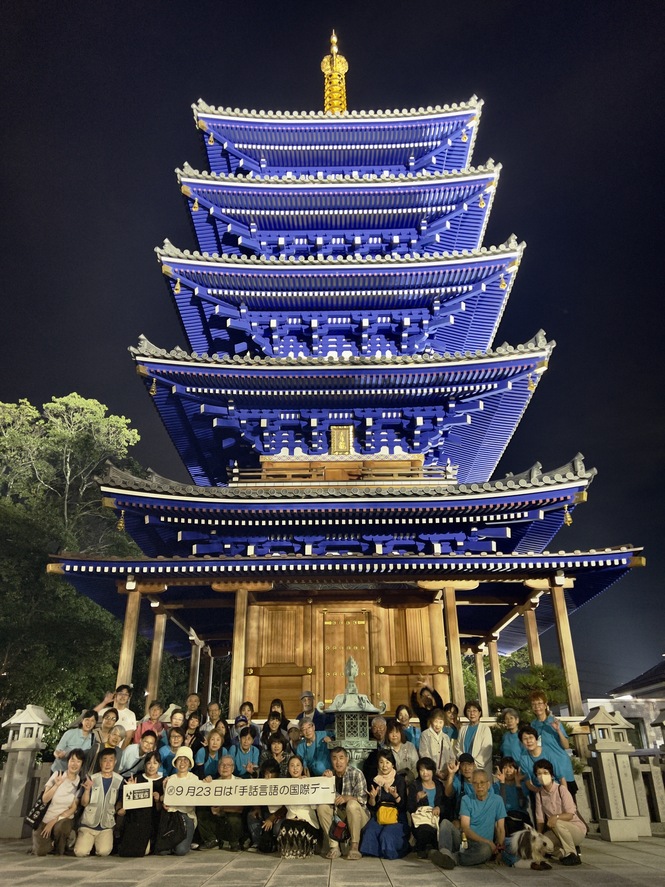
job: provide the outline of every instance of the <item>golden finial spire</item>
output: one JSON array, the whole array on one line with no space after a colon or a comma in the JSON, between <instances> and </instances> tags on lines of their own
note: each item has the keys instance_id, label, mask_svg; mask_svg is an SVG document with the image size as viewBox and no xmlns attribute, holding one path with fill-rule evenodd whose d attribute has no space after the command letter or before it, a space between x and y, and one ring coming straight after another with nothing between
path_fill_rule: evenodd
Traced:
<instances>
[{"instance_id":1,"label":"golden finial spire","mask_svg":"<svg viewBox=\"0 0 665 887\"><path fill-rule=\"evenodd\" d=\"M338 51L336 34L333 29L330 41L331 45L330 54L324 57L321 63L321 69L324 74L324 112L338 113L347 111L346 98L345 75L348 70L347 60Z\"/></svg>"}]
</instances>

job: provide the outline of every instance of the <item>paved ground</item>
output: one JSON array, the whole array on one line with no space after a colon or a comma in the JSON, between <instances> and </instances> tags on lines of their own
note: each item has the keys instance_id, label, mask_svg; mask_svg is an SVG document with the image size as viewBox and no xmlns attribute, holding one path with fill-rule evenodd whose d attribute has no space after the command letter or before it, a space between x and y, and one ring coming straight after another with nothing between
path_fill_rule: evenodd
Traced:
<instances>
[{"instance_id":1,"label":"paved ground","mask_svg":"<svg viewBox=\"0 0 665 887\"><path fill-rule=\"evenodd\" d=\"M638 843L610 844L593 837L586 840L583 846L583 865L570 869L554 863L551 872L537 872L490 865L444 872L412 855L403 860L385 861L367 858L353 863L340 859L331 862L318 858L290 861L254 853L231 854L225 851L194 852L185 857L130 859L111 858L79 860L71 857L57 858L53 856L39 858L28 855L30 841L0 841L0 868L3 884L49 887L108 883L109 887L203 887L355 887L366 884L377 887L499 887L546 882L547 887L597 887L665 887L665 836L643 839Z\"/></svg>"}]
</instances>

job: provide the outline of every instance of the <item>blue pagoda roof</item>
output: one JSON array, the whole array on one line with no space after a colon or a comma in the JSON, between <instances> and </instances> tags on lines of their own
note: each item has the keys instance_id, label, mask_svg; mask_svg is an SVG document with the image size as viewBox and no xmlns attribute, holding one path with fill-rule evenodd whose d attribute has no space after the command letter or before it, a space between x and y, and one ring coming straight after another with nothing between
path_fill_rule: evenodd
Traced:
<instances>
[{"instance_id":1,"label":"blue pagoda roof","mask_svg":"<svg viewBox=\"0 0 665 887\"><path fill-rule=\"evenodd\" d=\"M118 583L133 578L150 598L182 626L192 627L203 641L223 631L230 635L233 627L232 593L240 584L256 588L253 598L269 592L271 601L294 600L322 595L326 600L374 599L378 595L393 599L396 594L404 605L423 606L433 601L433 592L425 587L432 582L463 579L481 582L477 590L464 592L464 600L458 604L458 619L463 642L470 648L497 635L500 653L510 653L525 643L523 621L517 618L523 605L534 593L520 584L526 580L559 574L574 580L574 587L564 589L569 612L575 611L624 575L630 568L643 565L640 548L627 547L600 550L529 554L415 555L285 556L158 558L93 558L67 553L54 557L48 571L61 575L79 590L121 618L125 607L124 595L118 594ZM537 619L541 632L555 623L548 595L541 596ZM185 633L177 650L177 638L171 648L175 652L189 653L189 642ZM225 610L224 591L230 600ZM486 606L473 606L474 600Z\"/></svg>"},{"instance_id":2,"label":"blue pagoda roof","mask_svg":"<svg viewBox=\"0 0 665 887\"><path fill-rule=\"evenodd\" d=\"M274 176L249 174L243 177L198 172L187 165L177 172L181 191L185 195L200 250L212 253L251 253L267 255L363 255L389 252L403 254L414 249L427 252L477 249L481 244L501 168L490 161L487 167L452 173L383 174Z\"/></svg>"},{"instance_id":3,"label":"blue pagoda roof","mask_svg":"<svg viewBox=\"0 0 665 887\"><path fill-rule=\"evenodd\" d=\"M434 353L398 358L356 358L348 361L200 358L180 351L164 352L143 340L138 349L130 349L163 421L192 478L202 486L225 483L232 460L247 468L257 464L258 455L300 454L304 457L326 455L326 429L342 420L357 427L357 438L366 440L357 450L359 456L383 452L424 455L426 465L451 463L458 467L458 479L463 482L485 482L491 476L547 365L553 346L542 333L516 348L504 344L494 352L438 355ZM318 430L314 438L310 432L314 425Z\"/></svg>"},{"instance_id":4,"label":"blue pagoda roof","mask_svg":"<svg viewBox=\"0 0 665 887\"><path fill-rule=\"evenodd\" d=\"M154 474L144 480L110 466L102 483L105 504L122 516L126 530L150 557L201 554L247 554L249 548L258 553L305 552L308 546L316 553L346 545L351 550L366 553L380 548L384 551L430 551L526 553L542 551L580 502L586 501L586 491L596 472L585 467L580 454L571 462L545 474L538 463L526 472L481 485L449 483L433 474L414 479L366 481L353 485L318 481L302 482L300 486L272 481L236 482L229 486L200 488L171 481ZM344 513L344 526L340 531L339 515ZM391 527L391 536L386 538L386 524Z\"/></svg>"},{"instance_id":5,"label":"blue pagoda roof","mask_svg":"<svg viewBox=\"0 0 665 887\"><path fill-rule=\"evenodd\" d=\"M525 245L512 238L504 246L432 255L326 257L260 257L205 255L175 249L168 241L157 252L192 350L197 353L259 354L307 356L314 349L311 339L313 329L321 341L320 326L332 323L336 327L329 349L340 339L338 348L358 353L368 326L374 325L373 350L399 351L402 333L407 336L407 351L422 351L427 345L440 352L490 348L510 293ZM275 354L273 332L283 327L293 331L277 338L281 351Z\"/></svg>"},{"instance_id":6,"label":"blue pagoda roof","mask_svg":"<svg viewBox=\"0 0 665 887\"><path fill-rule=\"evenodd\" d=\"M466 103L398 111L350 111L338 114L327 114L323 112L253 111L213 107L200 100L193 106L196 123L201 131L210 169L216 173L309 171L382 172L418 171L422 169L450 171L465 168L470 162L483 102L474 96Z\"/></svg>"}]
</instances>

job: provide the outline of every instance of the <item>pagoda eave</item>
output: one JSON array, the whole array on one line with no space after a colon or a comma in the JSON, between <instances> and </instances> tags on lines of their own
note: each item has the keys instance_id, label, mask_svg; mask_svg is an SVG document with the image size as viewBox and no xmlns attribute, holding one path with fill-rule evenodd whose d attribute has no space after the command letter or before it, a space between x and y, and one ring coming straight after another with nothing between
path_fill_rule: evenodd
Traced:
<instances>
[{"instance_id":1,"label":"pagoda eave","mask_svg":"<svg viewBox=\"0 0 665 887\"><path fill-rule=\"evenodd\" d=\"M535 592L521 583L541 577L555 584L567 580L565 591L566 603L571 613L607 588L633 567L644 565L640 548L626 547L596 551L533 555L444 557L348 558L341 564L330 558L217 559L205 558L169 559L90 559L77 555L64 554L55 558L48 571L58 574L118 616L124 611L124 595L118 593L129 579L148 597L154 587L156 605L167 608L171 600L178 600L176 613L181 625L191 625L202 639L233 628L232 596L227 609L220 608L220 591L255 582L258 588L270 588L270 600L298 593L292 584L295 576L301 597L330 596L333 586L339 585L338 597L343 600L374 600L378 595L388 607L407 595L428 604L436 592L418 588L418 581L440 582L441 588L460 580L480 583L478 589L459 592L459 627L469 648L497 636L500 653L510 652L525 643L523 620L513 619L516 608L528 602ZM548 596L541 596L538 613L541 631L555 624ZM495 600L492 606L473 606L474 596L481 602L489 595ZM182 641L183 653L189 648L185 635ZM188 599L193 601L192 610L187 607Z\"/></svg>"}]
</instances>

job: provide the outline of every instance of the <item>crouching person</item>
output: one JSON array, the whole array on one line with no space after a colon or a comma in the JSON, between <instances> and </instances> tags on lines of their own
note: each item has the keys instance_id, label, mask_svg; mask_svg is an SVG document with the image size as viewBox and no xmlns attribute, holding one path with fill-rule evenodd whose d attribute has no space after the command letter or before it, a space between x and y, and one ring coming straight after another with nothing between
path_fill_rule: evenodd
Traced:
<instances>
[{"instance_id":1,"label":"crouching person","mask_svg":"<svg viewBox=\"0 0 665 887\"><path fill-rule=\"evenodd\" d=\"M281 804L276 805L258 806L249 816L247 822L253 845L262 853L273 853L277 848L277 837L286 814L286 807ZM258 778L267 779L280 778L280 766L275 760L267 760L261 767Z\"/></svg>"},{"instance_id":2,"label":"crouching person","mask_svg":"<svg viewBox=\"0 0 665 887\"><path fill-rule=\"evenodd\" d=\"M242 816L244 807L213 806L209 808L204 807L198 808L198 827L202 850L214 849L216 847L222 849L225 842L229 843L231 852L240 851L243 828ZM220 760L218 766L218 780L228 780L233 781L237 779L234 775L235 762L231 755L223 755Z\"/></svg>"},{"instance_id":3,"label":"crouching person","mask_svg":"<svg viewBox=\"0 0 665 887\"><path fill-rule=\"evenodd\" d=\"M67 769L63 772L54 772L46 784L43 794L43 801L49 805L41 823L33 832L33 854L43 856L49 853L53 847L58 855L64 855L68 839L72 829L74 816L78 807L80 794L80 779L79 774L85 760L85 752L79 748L70 750L67 760Z\"/></svg>"},{"instance_id":4,"label":"crouching person","mask_svg":"<svg viewBox=\"0 0 665 887\"><path fill-rule=\"evenodd\" d=\"M323 848L325 858L332 859L340 856L339 842L330 837L329 832L335 811L346 823L350 836L350 847L347 858L351 860L361 858L359 847L361 831L370 819L367 807L367 787L363 772L349 765L349 754L343 747L337 746L330 750L332 770L326 770L322 775L326 777L335 776L335 805L322 804L317 806L317 814L328 846Z\"/></svg>"},{"instance_id":5,"label":"crouching person","mask_svg":"<svg viewBox=\"0 0 665 887\"><path fill-rule=\"evenodd\" d=\"M113 831L116 820L116 806L120 789L123 784L123 778L113 770L117 762L115 748L102 748L96 761L100 770L85 780L81 804L84 809L73 853L78 857L88 857L94 848L97 856L108 856L113 848Z\"/></svg>"},{"instance_id":6,"label":"crouching person","mask_svg":"<svg viewBox=\"0 0 665 887\"><path fill-rule=\"evenodd\" d=\"M463 796L461 800L460 815L460 824L461 832L446 820L441 820L439 836L439 850L430 851L429 857L434 864L444 869L451 869L458 865L471 866L485 863L497 855L503 846L505 838L505 822L506 812L504 803L500 796L491 791L490 781L485 770L477 769L473 774L472 781L475 797ZM459 853L461 833L465 834L468 842L467 850Z\"/></svg>"},{"instance_id":7,"label":"crouching person","mask_svg":"<svg viewBox=\"0 0 665 887\"><path fill-rule=\"evenodd\" d=\"M194 765L193 753L189 747L183 746L177 750L173 759L174 774L164 781L164 789L173 784L184 791L178 794L185 802L174 805L164 803L157 842L157 852L161 855L167 855L171 853L177 856L184 856L190 851L197 822L196 808L186 803L187 789L199 787L200 783L197 777L190 772ZM174 819L180 819L180 829Z\"/></svg>"},{"instance_id":8,"label":"crouching person","mask_svg":"<svg viewBox=\"0 0 665 887\"><path fill-rule=\"evenodd\" d=\"M575 866L580 864L579 847L587 832L586 826L578 814L574 799L566 786L555 781L553 764L549 760L541 759L534 765L535 774L540 784L536 797L536 822L538 830L551 840L554 847L554 854L563 866Z\"/></svg>"}]
</instances>

